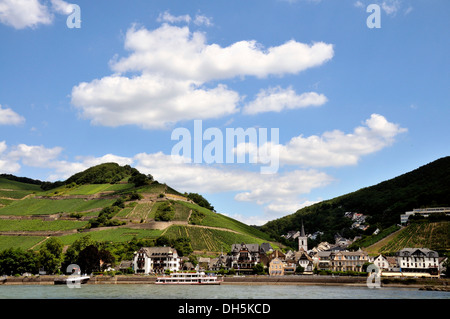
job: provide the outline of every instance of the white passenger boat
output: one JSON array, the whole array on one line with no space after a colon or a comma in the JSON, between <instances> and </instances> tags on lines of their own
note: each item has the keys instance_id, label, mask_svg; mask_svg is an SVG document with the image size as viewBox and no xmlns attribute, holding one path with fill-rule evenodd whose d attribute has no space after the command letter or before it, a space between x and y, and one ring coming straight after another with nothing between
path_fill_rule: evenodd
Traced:
<instances>
[{"instance_id":1,"label":"white passenger boat","mask_svg":"<svg viewBox=\"0 0 450 319\"><path fill-rule=\"evenodd\" d=\"M218 280L218 277L214 275L207 275L203 272L199 272L193 273L181 272L183 273L173 273L168 276L163 276L157 277L155 284L163 284L192 285L219 285L223 281Z\"/></svg>"}]
</instances>

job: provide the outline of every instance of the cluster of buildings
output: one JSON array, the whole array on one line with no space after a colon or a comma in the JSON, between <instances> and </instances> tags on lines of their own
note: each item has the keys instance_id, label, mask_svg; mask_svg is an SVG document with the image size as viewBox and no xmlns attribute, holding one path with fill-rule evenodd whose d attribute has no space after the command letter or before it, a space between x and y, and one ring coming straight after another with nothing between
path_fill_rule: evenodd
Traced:
<instances>
[{"instance_id":1,"label":"cluster of buildings","mask_svg":"<svg viewBox=\"0 0 450 319\"><path fill-rule=\"evenodd\" d=\"M281 276L295 273L301 266L304 274L312 274L314 270L321 271L348 271L363 272L369 264L374 264L386 275L401 275L438 276L443 270L443 264L446 258L440 257L437 252L424 248L406 248L399 251L396 255L391 257L382 255L371 257L364 250L352 251L345 250L341 244L331 245L325 242L308 251L307 238L303 227L296 238L299 245L298 251L288 251L284 253L278 250L274 250L269 243L257 244L232 244L230 253L213 258L200 257L195 267L187 258L178 256L176 249L169 247L144 247L135 252L133 260L128 263L136 274L162 273L168 270L172 272L194 270L203 271L207 270L214 271L234 269L237 274L253 274L255 265L262 264L270 276Z\"/></svg>"},{"instance_id":2,"label":"cluster of buildings","mask_svg":"<svg viewBox=\"0 0 450 319\"><path fill-rule=\"evenodd\" d=\"M344 216L351 219L353 223L352 222L351 228L354 229L359 229L364 231L370 226L364 223L366 223L366 218L367 216L361 213L349 212L345 212Z\"/></svg>"},{"instance_id":3,"label":"cluster of buildings","mask_svg":"<svg viewBox=\"0 0 450 319\"><path fill-rule=\"evenodd\" d=\"M407 224L409 217L420 215L418 216L428 217L433 214L445 214L446 216L450 216L450 207L438 207L434 208L427 208L413 209L413 211L409 211L404 213L400 215L400 221L402 225L403 225Z\"/></svg>"}]
</instances>

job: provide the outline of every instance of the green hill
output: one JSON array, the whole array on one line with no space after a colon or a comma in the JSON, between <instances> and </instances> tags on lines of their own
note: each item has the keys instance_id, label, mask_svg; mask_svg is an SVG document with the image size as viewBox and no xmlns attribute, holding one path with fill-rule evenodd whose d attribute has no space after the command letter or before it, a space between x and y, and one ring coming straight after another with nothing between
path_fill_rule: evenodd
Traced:
<instances>
[{"instance_id":1,"label":"green hill","mask_svg":"<svg viewBox=\"0 0 450 319\"><path fill-rule=\"evenodd\" d=\"M88 234L96 242L113 243L126 243L136 239L153 242L173 243L183 238L189 242L191 250L201 253L229 251L232 244L241 242L252 243L261 243L270 241L269 235L257 229L215 212L209 202L198 194L182 194L167 185L155 181L151 175L145 175L127 165L121 166L115 163L104 163L78 173L63 181L52 183L8 175L0 175L0 251L9 248L37 249L51 237L58 237L66 247Z\"/></svg>"},{"instance_id":2,"label":"green hill","mask_svg":"<svg viewBox=\"0 0 450 319\"><path fill-rule=\"evenodd\" d=\"M280 236L292 230L300 230L302 221L308 234L321 230L324 234L317 240L334 243L334 235L338 233L347 238L352 238L358 235L366 236L372 234L376 228L383 230L400 223L400 215L415 208L432 207L450 207L450 157L444 157L405 174L370 187L364 188L357 191L303 208L292 214L265 224L260 229L273 237L281 240ZM344 212L357 212L368 216L366 222L371 226L365 231L350 229L352 222L349 218L344 217Z\"/></svg>"}]
</instances>

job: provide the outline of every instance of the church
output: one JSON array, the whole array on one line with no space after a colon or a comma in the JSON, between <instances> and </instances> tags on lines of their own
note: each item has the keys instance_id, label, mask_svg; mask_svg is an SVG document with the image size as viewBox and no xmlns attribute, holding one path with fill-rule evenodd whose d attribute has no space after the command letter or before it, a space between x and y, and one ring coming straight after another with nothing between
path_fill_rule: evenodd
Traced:
<instances>
[{"instance_id":1,"label":"church","mask_svg":"<svg viewBox=\"0 0 450 319\"><path fill-rule=\"evenodd\" d=\"M303 222L302 221L302 225L300 235L298 238L298 252L295 253L295 259L297 262L297 264L303 268L305 272L312 272L313 270L313 262L312 258L308 255L308 247L307 240L308 238L305 233Z\"/></svg>"}]
</instances>

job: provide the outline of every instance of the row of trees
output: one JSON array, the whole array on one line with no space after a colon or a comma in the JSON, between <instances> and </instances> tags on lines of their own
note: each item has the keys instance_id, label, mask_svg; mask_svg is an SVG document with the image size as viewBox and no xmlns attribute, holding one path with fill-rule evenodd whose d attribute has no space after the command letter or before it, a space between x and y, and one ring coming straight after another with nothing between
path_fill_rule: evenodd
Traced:
<instances>
[{"instance_id":1,"label":"row of trees","mask_svg":"<svg viewBox=\"0 0 450 319\"><path fill-rule=\"evenodd\" d=\"M11 248L0 252L0 274L9 275L28 273L37 274L42 268L49 274L55 274L64 273L66 268L71 264L78 264L84 273L90 273L102 270L102 265L112 264L116 259L108 250L101 248L98 244L91 240L88 235L76 241L63 255L63 243L57 238L53 237L48 240L38 252L30 251L26 251L20 248Z\"/></svg>"},{"instance_id":2,"label":"row of trees","mask_svg":"<svg viewBox=\"0 0 450 319\"><path fill-rule=\"evenodd\" d=\"M82 273L88 274L106 270L110 266L114 266L118 264L123 260L132 260L134 253L142 247L163 246L170 246L176 249L180 256L189 256L193 251L190 239L186 237L182 237L175 239L169 239L163 236L156 239L140 239L134 238L128 242L98 242L92 239L89 234L78 239L63 252L64 245L60 239L56 237L49 238L38 251L24 250L20 248L11 248L0 252L0 275L13 275L26 273L37 274L40 269L44 269L47 274L58 274L65 273L68 266L72 264L76 264L80 266Z\"/></svg>"}]
</instances>

